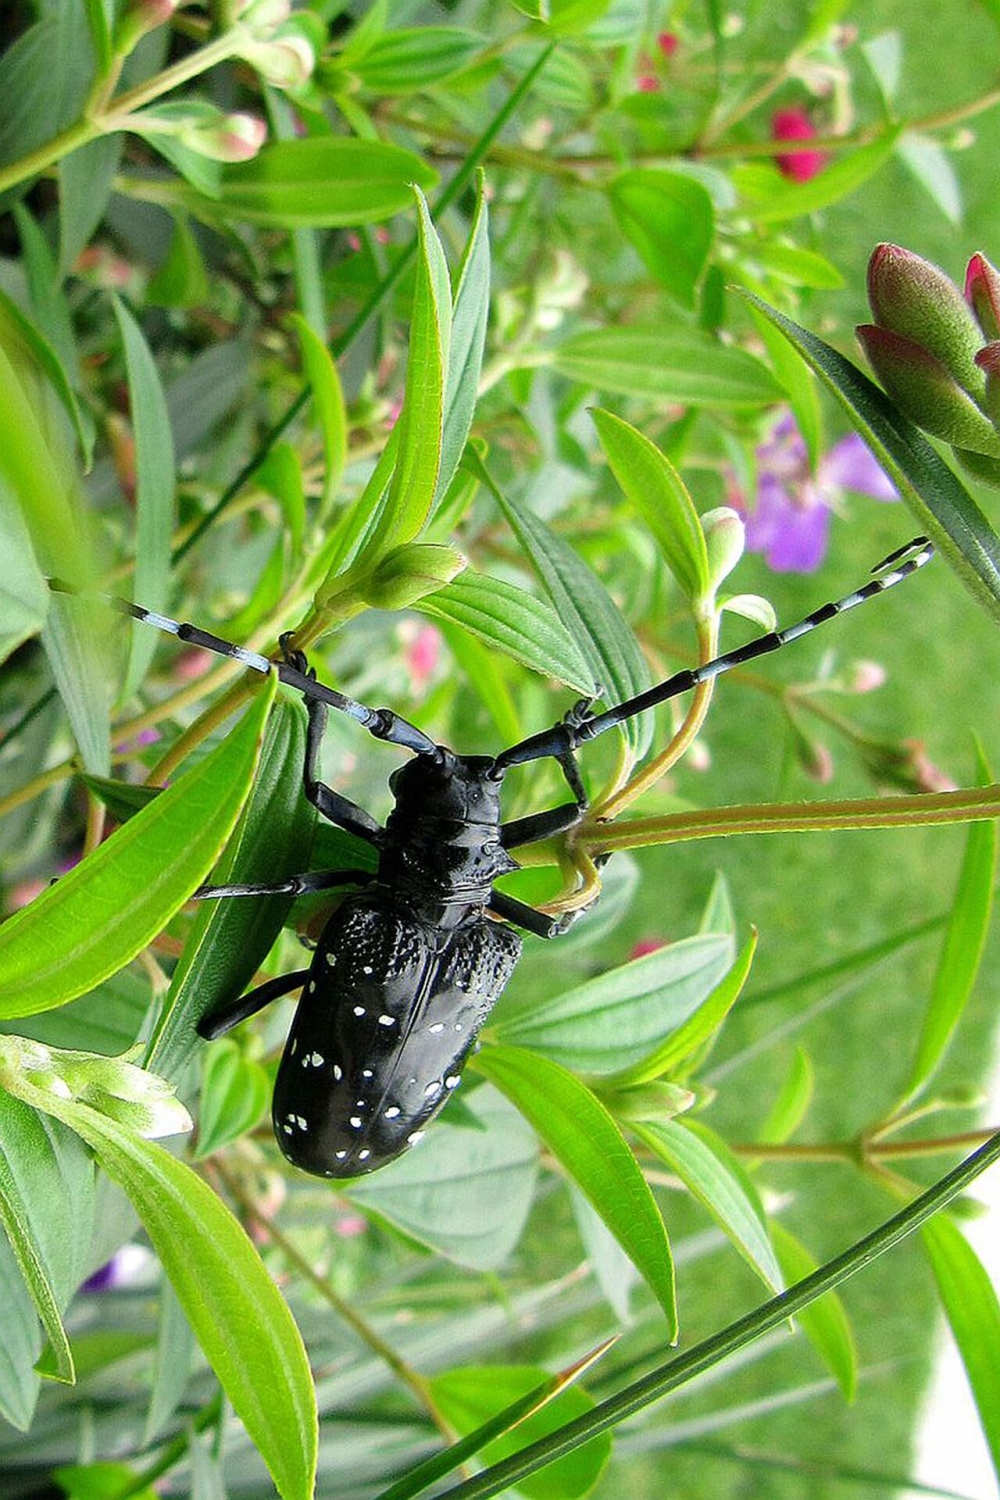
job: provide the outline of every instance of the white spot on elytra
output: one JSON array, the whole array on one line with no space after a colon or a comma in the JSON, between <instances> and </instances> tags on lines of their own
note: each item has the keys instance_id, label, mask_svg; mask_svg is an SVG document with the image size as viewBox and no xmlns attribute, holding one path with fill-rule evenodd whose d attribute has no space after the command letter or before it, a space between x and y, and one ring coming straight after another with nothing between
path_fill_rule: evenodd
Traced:
<instances>
[{"instance_id":1,"label":"white spot on elytra","mask_svg":"<svg viewBox=\"0 0 1000 1500\"><path fill-rule=\"evenodd\" d=\"M342 1149L335 1152L335 1155L338 1160L343 1160L347 1157L348 1153L346 1149Z\"/></svg>"},{"instance_id":2,"label":"white spot on elytra","mask_svg":"<svg viewBox=\"0 0 1000 1500\"><path fill-rule=\"evenodd\" d=\"M329 968L333 968L336 963L336 955L332 952L328 951L325 955L325 962Z\"/></svg>"},{"instance_id":3,"label":"white spot on elytra","mask_svg":"<svg viewBox=\"0 0 1000 1500\"><path fill-rule=\"evenodd\" d=\"M430 1081L425 1087L423 1092L425 1096L430 1096L439 1091L442 1085L440 1080L435 1079Z\"/></svg>"},{"instance_id":4,"label":"white spot on elytra","mask_svg":"<svg viewBox=\"0 0 1000 1500\"><path fill-rule=\"evenodd\" d=\"M461 1080L459 1075L450 1075L444 1079L446 1089L453 1089L458 1086Z\"/></svg>"},{"instance_id":5,"label":"white spot on elytra","mask_svg":"<svg viewBox=\"0 0 1000 1500\"><path fill-rule=\"evenodd\" d=\"M366 1100L362 1098L356 1101L356 1108L362 1108L366 1107Z\"/></svg>"},{"instance_id":6,"label":"white spot on elytra","mask_svg":"<svg viewBox=\"0 0 1000 1500\"><path fill-rule=\"evenodd\" d=\"M378 1024L384 1027L391 1027L396 1024L395 1017L388 1014L381 1014L378 1018Z\"/></svg>"},{"instance_id":7,"label":"white spot on elytra","mask_svg":"<svg viewBox=\"0 0 1000 1500\"><path fill-rule=\"evenodd\" d=\"M400 1107L396 1106L388 1106L384 1112L384 1118L391 1119L398 1117L401 1112Z\"/></svg>"},{"instance_id":8,"label":"white spot on elytra","mask_svg":"<svg viewBox=\"0 0 1000 1500\"><path fill-rule=\"evenodd\" d=\"M362 1017L366 1014L366 1010L364 1006L356 1005L358 1006L353 1007L353 1014L357 1017Z\"/></svg>"},{"instance_id":9,"label":"white spot on elytra","mask_svg":"<svg viewBox=\"0 0 1000 1500\"><path fill-rule=\"evenodd\" d=\"M304 1132L308 1130L308 1122L303 1116L296 1116L296 1122L300 1129Z\"/></svg>"},{"instance_id":10,"label":"white spot on elytra","mask_svg":"<svg viewBox=\"0 0 1000 1500\"><path fill-rule=\"evenodd\" d=\"M366 1160L370 1157L371 1153L370 1149L364 1148L358 1152L358 1160L361 1161Z\"/></svg>"},{"instance_id":11,"label":"white spot on elytra","mask_svg":"<svg viewBox=\"0 0 1000 1500\"><path fill-rule=\"evenodd\" d=\"M367 1068L362 1070L362 1077L367 1079L371 1079L374 1075L373 1069Z\"/></svg>"},{"instance_id":12,"label":"white spot on elytra","mask_svg":"<svg viewBox=\"0 0 1000 1500\"><path fill-rule=\"evenodd\" d=\"M365 975L369 975L369 976L373 973L373 969L372 965L367 964L362 966L362 971Z\"/></svg>"},{"instance_id":13,"label":"white spot on elytra","mask_svg":"<svg viewBox=\"0 0 1000 1500\"><path fill-rule=\"evenodd\" d=\"M307 986L307 993L311 995L315 993L316 989L316 984L315 980L310 980Z\"/></svg>"},{"instance_id":14,"label":"white spot on elytra","mask_svg":"<svg viewBox=\"0 0 1000 1500\"><path fill-rule=\"evenodd\" d=\"M414 1145L422 1139L425 1133L423 1130L418 1130L411 1133L407 1136L407 1141L409 1145Z\"/></svg>"},{"instance_id":15,"label":"white spot on elytra","mask_svg":"<svg viewBox=\"0 0 1000 1500\"><path fill-rule=\"evenodd\" d=\"M316 1052L312 1052L304 1055L302 1059L302 1065L304 1068L315 1067L321 1067L325 1060L322 1054Z\"/></svg>"},{"instance_id":16,"label":"white spot on elytra","mask_svg":"<svg viewBox=\"0 0 1000 1500\"><path fill-rule=\"evenodd\" d=\"M337 1082L341 1081L343 1076L343 1071L340 1065L335 1063L332 1068L333 1079Z\"/></svg>"},{"instance_id":17,"label":"white spot on elytra","mask_svg":"<svg viewBox=\"0 0 1000 1500\"><path fill-rule=\"evenodd\" d=\"M356 1115L349 1118L349 1123L353 1129L362 1129L362 1118Z\"/></svg>"},{"instance_id":18,"label":"white spot on elytra","mask_svg":"<svg viewBox=\"0 0 1000 1500\"><path fill-rule=\"evenodd\" d=\"M289 1056L294 1058L297 1048L297 1038L292 1038L289 1050Z\"/></svg>"},{"instance_id":19,"label":"white spot on elytra","mask_svg":"<svg viewBox=\"0 0 1000 1500\"><path fill-rule=\"evenodd\" d=\"M443 1021L431 1025L428 1029L430 1034L436 1035L441 1033L445 1030Z\"/></svg>"}]
</instances>

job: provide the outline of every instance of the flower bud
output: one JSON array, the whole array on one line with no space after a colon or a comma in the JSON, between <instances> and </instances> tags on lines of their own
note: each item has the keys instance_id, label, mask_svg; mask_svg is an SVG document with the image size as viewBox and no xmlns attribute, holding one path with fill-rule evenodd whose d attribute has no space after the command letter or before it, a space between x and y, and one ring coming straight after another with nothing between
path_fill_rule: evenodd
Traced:
<instances>
[{"instance_id":1,"label":"flower bud","mask_svg":"<svg viewBox=\"0 0 1000 1500\"><path fill-rule=\"evenodd\" d=\"M934 353L911 338L882 326L862 325L855 330L869 361L887 392L903 413L928 432L952 444L978 452L1000 457L1000 438L989 420ZM977 370L981 396L985 396L985 377Z\"/></svg>"},{"instance_id":2,"label":"flower bud","mask_svg":"<svg viewBox=\"0 0 1000 1500\"><path fill-rule=\"evenodd\" d=\"M984 381L975 363L975 356L983 337L959 289L937 266L896 245L880 244L872 254L868 269L868 297L877 326L913 342L936 358L953 379L974 398L982 392Z\"/></svg>"},{"instance_id":3,"label":"flower bud","mask_svg":"<svg viewBox=\"0 0 1000 1500\"><path fill-rule=\"evenodd\" d=\"M708 589L713 595L724 580L739 563L745 548L746 527L743 519L735 509L723 505L707 512L701 518L708 560Z\"/></svg>"},{"instance_id":4,"label":"flower bud","mask_svg":"<svg viewBox=\"0 0 1000 1500\"><path fill-rule=\"evenodd\" d=\"M177 133L184 144L201 155L225 163L235 163L250 160L257 154L267 138L267 127L264 121L248 113L239 112L228 114L220 114L213 120L204 119L194 122Z\"/></svg>"},{"instance_id":5,"label":"flower bud","mask_svg":"<svg viewBox=\"0 0 1000 1500\"><path fill-rule=\"evenodd\" d=\"M131 53L143 36L169 22L181 0L134 0L124 8L115 27L113 45L117 57L124 57Z\"/></svg>"},{"instance_id":6,"label":"flower bud","mask_svg":"<svg viewBox=\"0 0 1000 1500\"><path fill-rule=\"evenodd\" d=\"M382 559L370 576L359 584L359 591L367 604L375 608L394 609L405 608L450 582L466 565L464 557L452 546L416 543L399 547Z\"/></svg>"},{"instance_id":7,"label":"flower bud","mask_svg":"<svg viewBox=\"0 0 1000 1500\"><path fill-rule=\"evenodd\" d=\"M1000 339L1000 274L981 253L976 253L970 260L967 268L965 284L965 296L986 338L992 341Z\"/></svg>"},{"instance_id":8,"label":"flower bud","mask_svg":"<svg viewBox=\"0 0 1000 1500\"><path fill-rule=\"evenodd\" d=\"M316 65L317 55L313 43L295 23L290 23L287 27L264 40L251 36L239 45L238 55L251 65L265 82L279 89L296 89L308 82Z\"/></svg>"}]
</instances>

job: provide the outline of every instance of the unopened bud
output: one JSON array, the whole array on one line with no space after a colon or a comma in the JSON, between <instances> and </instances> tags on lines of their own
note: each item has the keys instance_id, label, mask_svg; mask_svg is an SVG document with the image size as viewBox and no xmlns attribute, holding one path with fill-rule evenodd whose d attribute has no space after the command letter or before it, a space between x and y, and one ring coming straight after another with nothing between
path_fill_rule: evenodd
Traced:
<instances>
[{"instance_id":1,"label":"unopened bud","mask_svg":"<svg viewBox=\"0 0 1000 1500\"><path fill-rule=\"evenodd\" d=\"M927 431L949 443L978 452L1000 457L1000 438L989 420L935 354L905 335L877 325L861 325L856 331L868 359L887 392L903 413ZM985 394L985 378L974 364L981 396Z\"/></svg>"},{"instance_id":2,"label":"unopened bud","mask_svg":"<svg viewBox=\"0 0 1000 1500\"><path fill-rule=\"evenodd\" d=\"M115 27L113 45L117 57L124 57L131 53L143 36L169 22L178 6L180 0L135 0L124 9Z\"/></svg>"},{"instance_id":3,"label":"unopened bud","mask_svg":"<svg viewBox=\"0 0 1000 1500\"><path fill-rule=\"evenodd\" d=\"M264 40L249 38L239 46L239 55L250 64L265 82L279 89L292 89L300 87L309 81L316 63L316 53L312 43L299 29L289 25L287 29Z\"/></svg>"},{"instance_id":4,"label":"unopened bud","mask_svg":"<svg viewBox=\"0 0 1000 1500\"><path fill-rule=\"evenodd\" d=\"M885 667L879 663L869 660L859 660L852 663L844 675L844 690L853 694L864 694L876 690L885 684L887 676Z\"/></svg>"},{"instance_id":5,"label":"unopened bud","mask_svg":"<svg viewBox=\"0 0 1000 1500\"><path fill-rule=\"evenodd\" d=\"M993 341L1000 338L1000 274L980 252L971 257L967 269L965 283L965 297L975 316L986 339Z\"/></svg>"},{"instance_id":6,"label":"unopened bud","mask_svg":"<svg viewBox=\"0 0 1000 1500\"><path fill-rule=\"evenodd\" d=\"M701 519L708 560L708 586L712 595L738 564L744 552L746 530L744 520L734 508L723 506L706 512Z\"/></svg>"},{"instance_id":7,"label":"unopened bud","mask_svg":"<svg viewBox=\"0 0 1000 1500\"><path fill-rule=\"evenodd\" d=\"M213 121L201 121L179 132L179 138L191 149L206 157L225 163L237 163L252 159L259 152L267 137L267 127L264 121L248 113L238 112L219 116Z\"/></svg>"},{"instance_id":8,"label":"unopened bud","mask_svg":"<svg viewBox=\"0 0 1000 1500\"><path fill-rule=\"evenodd\" d=\"M959 289L937 266L898 246L881 243L871 255L868 270L868 295L874 318L879 327L913 342L935 357L958 384L974 397L982 391L983 379L975 363L975 356L983 337Z\"/></svg>"},{"instance_id":9,"label":"unopened bud","mask_svg":"<svg viewBox=\"0 0 1000 1500\"><path fill-rule=\"evenodd\" d=\"M381 561L370 576L359 585L359 591L367 604L373 607L392 610L405 608L450 582L467 565L464 557L452 546L415 543L398 548Z\"/></svg>"}]
</instances>

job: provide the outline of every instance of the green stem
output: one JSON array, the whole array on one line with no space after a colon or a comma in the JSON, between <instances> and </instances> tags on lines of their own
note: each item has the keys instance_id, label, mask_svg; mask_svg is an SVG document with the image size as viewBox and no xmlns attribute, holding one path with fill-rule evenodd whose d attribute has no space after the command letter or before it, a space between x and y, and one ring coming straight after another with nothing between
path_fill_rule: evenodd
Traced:
<instances>
[{"instance_id":1,"label":"green stem","mask_svg":"<svg viewBox=\"0 0 1000 1500\"><path fill-rule=\"evenodd\" d=\"M237 49L239 37L237 31L231 31L207 44L187 57L106 104L103 108L92 109L77 121L0 171L0 193L34 177L69 154L99 137L128 127L130 114L166 93L189 81L218 63L231 57Z\"/></svg>"},{"instance_id":2,"label":"green stem","mask_svg":"<svg viewBox=\"0 0 1000 1500\"><path fill-rule=\"evenodd\" d=\"M615 828L586 821L580 835L601 852L728 835L910 827L957 823L1000 817L1000 783L983 787L882 798L824 800L802 803L768 803L697 810L659 817L628 820Z\"/></svg>"}]
</instances>

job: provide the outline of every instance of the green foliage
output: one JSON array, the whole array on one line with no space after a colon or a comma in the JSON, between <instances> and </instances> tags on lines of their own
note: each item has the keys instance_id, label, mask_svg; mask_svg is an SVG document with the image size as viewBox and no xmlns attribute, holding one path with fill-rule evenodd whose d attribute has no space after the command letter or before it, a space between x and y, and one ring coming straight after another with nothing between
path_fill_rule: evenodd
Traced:
<instances>
[{"instance_id":1,"label":"green foliage","mask_svg":"<svg viewBox=\"0 0 1000 1500\"><path fill-rule=\"evenodd\" d=\"M881 257L924 278L916 324L890 285L876 287L873 355L889 395L858 369L850 328L872 239L895 235L895 199L924 194L910 220L961 224L964 196L991 200L996 143L953 156L952 110L971 117L993 98L979 34L961 95L943 97L929 34L942 9L961 33L957 0L880 35L862 7L745 7L746 15L629 0L433 7L223 4L92 3L16 7L0 55L0 552L0 857L8 914L0 929L0 1462L10 1500L57 1484L79 1500L170 1494L402 1499L427 1493L560 1497L662 1494L657 1449L691 1465L677 1493L735 1495L755 1447L775 1498L864 1471L880 1484L905 1474L916 1376L866 1382L872 1361L918 1370L930 1333L921 1285L894 1248L915 1230L965 1366L989 1449L998 1461L997 1296L960 1226L961 1195L1000 1151L979 1112L998 814L992 623L1000 616L1000 549L990 513L991 447L972 440L995 416L998 226L984 221L964 300L950 281L969 251L925 244ZM579 920L551 945L532 938L454 1099L414 1151L338 1189L295 1172L277 1151L266 1117L287 1006L196 1055L198 1018L253 984L303 967L331 897L189 900L200 884L273 882L308 869L372 873L376 849L317 818L302 794L305 713L295 695L226 658L194 658L107 609L108 591L273 657L286 633L326 681L364 702L389 705L463 753L493 753L554 723L576 693L610 706L730 647L730 614L765 630L801 618L909 538L911 522L829 476L844 420L865 439L943 559L823 639L634 716L578 756L591 807L576 828L522 849L503 893ZM807 457L780 477L786 525L832 515L829 581L782 579L743 552L788 413ZM333 713L319 775L383 822L398 756ZM975 402L976 428L927 422L887 341L904 337ZM565 779L550 759L509 776L506 819L566 801ZM900 1320L887 1334L851 1277L891 1250L891 1269L870 1299ZM900 663L875 709L861 652ZM871 1003L826 1028L820 1013L852 985ZM909 418L956 442L963 483ZM855 1405L847 1416L796 1409L828 1388ZM725 881L684 841L720 834ZM776 139L779 106L808 113L806 134ZM725 1471L690 1433L724 1438L733 1427ZM954 875L942 827L970 822ZM974 733L984 740L973 778L954 771ZM925 109L899 81L927 64ZM958 368L939 320L967 328ZM85 1277L126 1275L116 1296Z\"/></svg>"}]
</instances>

